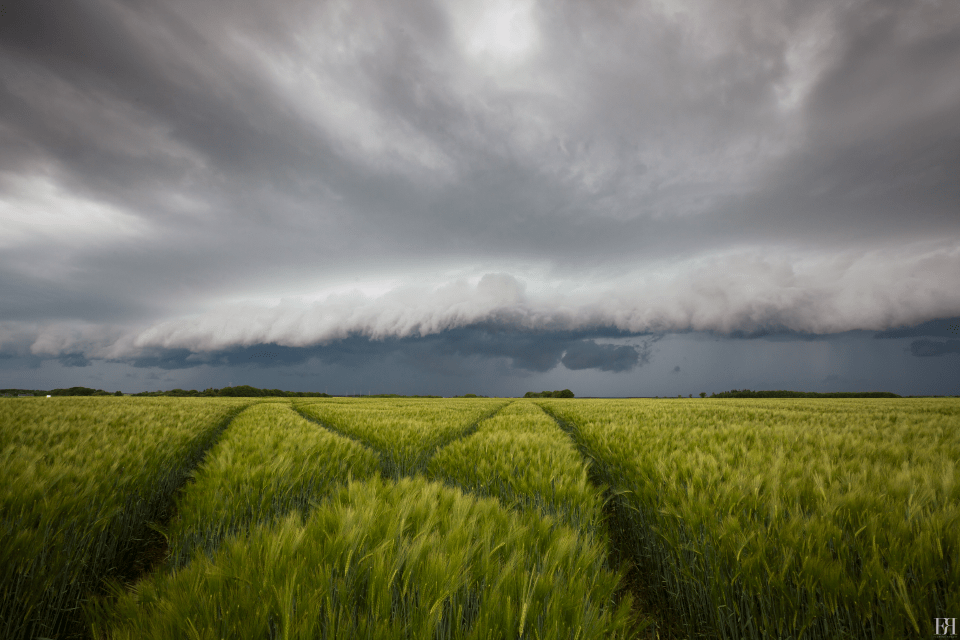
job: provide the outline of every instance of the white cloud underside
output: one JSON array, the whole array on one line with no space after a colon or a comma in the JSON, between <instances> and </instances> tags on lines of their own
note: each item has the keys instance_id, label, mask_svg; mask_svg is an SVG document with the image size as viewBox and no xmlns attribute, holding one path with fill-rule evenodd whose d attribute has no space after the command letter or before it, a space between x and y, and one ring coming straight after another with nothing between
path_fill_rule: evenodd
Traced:
<instances>
[{"instance_id":1,"label":"white cloud underside","mask_svg":"<svg viewBox=\"0 0 960 640\"><path fill-rule=\"evenodd\" d=\"M670 333L690 330L726 333L770 328L826 335L852 330L879 330L960 315L960 248L954 243L940 246L907 246L894 250L837 254L828 256L742 252L697 259L665 269L632 271L604 284L568 281L546 288L515 274L486 274L474 285L464 279L431 287L402 285L376 297L341 292L309 304L286 299L276 304L241 303L225 305L197 316L168 319L145 327L72 326L64 324L21 326L7 323L0 338L6 342L32 334L31 354L48 357L77 352L93 358L122 359L160 348L206 352L260 344L304 347L328 343L356 335L379 339L425 336L488 321L525 329L586 331L611 327L633 333ZM527 294L528 289L549 293Z\"/></svg>"}]
</instances>

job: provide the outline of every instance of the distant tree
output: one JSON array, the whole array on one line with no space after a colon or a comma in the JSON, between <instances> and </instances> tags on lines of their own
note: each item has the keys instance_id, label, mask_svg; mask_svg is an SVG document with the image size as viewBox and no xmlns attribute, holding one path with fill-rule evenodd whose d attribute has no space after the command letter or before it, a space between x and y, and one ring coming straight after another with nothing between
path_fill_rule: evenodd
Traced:
<instances>
[{"instance_id":1,"label":"distant tree","mask_svg":"<svg viewBox=\"0 0 960 640\"><path fill-rule=\"evenodd\" d=\"M682 394L678 394L678 398L682 398Z\"/></svg>"},{"instance_id":2,"label":"distant tree","mask_svg":"<svg viewBox=\"0 0 960 640\"><path fill-rule=\"evenodd\" d=\"M228 397L262 397L266 394L261 390L248 385L240 385L235 387L229 387L220 390L220 395Z\"/></svg>"},{"instance_id":3,"label":"distant tree","mask_svg":"<svg viewBox=\"0 0 960 640\"><path fill-rule=\"evenodd\" d=\"M699 395L701 398L705 398L706 397L706 393L704 392L700 392Z\"/></svg>"},{"instance_id":4,"label":"distant tree","mask_svg":"<svg viewBox=\"0 0 960 640\"><path fill-rule=\"evenodd\" d=\"M82 396L105 395L109 395L106 391L83 387L72 387L67 389L55 389L50 391L49 394L53 396Z\"/></svg>"},{"instance_id":5,"label":"distant tree","mask_svg":"<svg viewBox=\"0 0 960 640\"><path fill-rule=\"evenodd\" d=\"M531 392L529 391L525 393L524 398L571 398L575 397L573 392L567 388L562 390L535 392Z\"/></svg>"},{"instance_id":6,"label":"distant tree","mask_svg":"<svg viewBox=\"0 0 960 640\"><path fill-rule=\"evenodd\" d=\"M114 393L114 396L121 396L123 395L122 391L119 390Z\"/></svg>"}]
</instances>

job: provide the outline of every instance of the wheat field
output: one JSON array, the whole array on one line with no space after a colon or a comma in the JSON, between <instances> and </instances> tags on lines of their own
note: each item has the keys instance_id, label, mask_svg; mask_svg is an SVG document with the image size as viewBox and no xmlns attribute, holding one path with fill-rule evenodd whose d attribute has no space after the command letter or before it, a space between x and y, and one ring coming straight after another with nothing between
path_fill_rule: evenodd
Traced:
<instances>
[{"instance_id":1,"label":"wheat field","mask_svg":"<svg viewBox=\"0 0 960 640\"><path fill-rule=\"evenodd\" d=\"M0 399L0 634L5 638L426 638L904 638L933 636L935 618L960 617L960 490L956 466L960 450L960 402L951 399L755 400L402 399L344 398L290 400L109 398Z\"/></svg>"}]
</instances>

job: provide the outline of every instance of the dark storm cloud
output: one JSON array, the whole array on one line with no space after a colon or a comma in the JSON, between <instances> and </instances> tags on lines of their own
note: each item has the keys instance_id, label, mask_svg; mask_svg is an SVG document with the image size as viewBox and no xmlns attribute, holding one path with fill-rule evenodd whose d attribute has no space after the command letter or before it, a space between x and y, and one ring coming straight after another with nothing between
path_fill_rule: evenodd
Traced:
<instances>
[{"instance_id":1,"label":"dark storm cloud","mask_svg":"<svg viewBox=\"0 0 960 640\"><path fill-rule=\"evenodd\" d=\"M738 329L726 333L710 332L716 336L724 339L739 340L761 340L771 342L813 342L829 340L840 334L832 333L822 334L791 330L780 324L774 323L768 326L748 331ZM843 334L852 333L864 333L859 331L843 332Z\"/></svg>"},{"instance_id":2,"label":"dark storm cloud","mask_svg":"<svg viewBox=\"0 0 960 640\"><path fill-rule=\"evenodd\" d=\"M293 348L274 345L257 345L229 350L195 353L188 349L157 349L128 361L131 365L138 368L185 369L199 367L204 365L216 367L246 367L260 369L284 367L305 363L312 358L325 357L330 361L341 362L350 360L351 355L356 356L358 351L365 351L369 354L383 352L366 340L348 340L340 344L336 354L325 353L322 348Z\"/></svg>"},{"instance_id":3,"label":"dark storm cloud","mask_svg":"<svg viewBox=\"0 0 960 640\"><path fill-rule=\"evenodd\" d=\"M82 354L80 353L76 353L72 354L62 354L57 359L61 365L69 367L87 367L91 366L91 361Z\"/></svg>"},{"instance_id":4,"label":"dark storm cloud","mask_svg":"<svg viewBox=\"0 0 960 640\"><path fill-rule=\"evenodd\" d=\"M937 357L953 353L960 353L960 340L935 341L929 340L915 340L910 345L910 350L913 355L919 357Z\"/></svg>"},{"instance_id":5,"label":"dark storm cloud","mask_svg":"<svg viewBox=\"0 0 960 640\"><path fill-rule=\"evenodd\" d=\"M598 344L592 339L586 338L587 332L558 331L554 332L520 330L509 327L497 327L489 325L452 330L426 339L426 344L435 344L438 352L466 356L479 356L487 358L505 358L509 360L512 368L534 372L546 372L561 364L569 370L596 369L602 371L627 371L649 362L650 344L656 341L656 337L647 337L639 348L632 345L622 346L607 344ZM609 330L590 332L595 336L620 336L619 332Z\"/></svg>"},{"instance_id":6,"label":"dark storm cloud","mask_svg":"<svg viewBox=\"0 0 960 640\"><path fill-rule=\"evenodd\" d=\"M561 361L565 367L572 370L587 369L598 369L602 371L613 371L617 372L628 371L636 367L640 360L640 354L635 347L631 346L599 345L591 340L585 340L573 344L568 347Z\"/></svg>"},{"instance_id":7,"label":"dark storm cloud","mask_svg":"<svg viewBox=\"0 0 960 640\"><path fill-rule=\"evenodd\" d=\"M6 5L0 26L0 353L125 362L141 367L192 368L195 363L269 368L302 364L312 358L332 364L366 363L387 356L448 372L467 358L503 359L518 371L582 370L626 372L648 362L643 346L596 343L608 328L620 335L699 331L740 338L800 339L858 330L880 331L875 337L945 336L930 324L960 315L960 181L960 9L955 2L740 2L724 6L653 3L510 3L510 19L496 2L333 3L39 0ZM348 286L363 279L375 293L351 296Z\"/></svg>"},{"instance_id":8,"label":"dark storm cloud","mask_svg":"<svg viewBox=\"0 0 960 640\"><path fill-rule=\"evenodd\" d=\"M898 328L893 328L874 334L874 339L894 339L923 336L934 337L956 336L960 335L960 318L955 317L929 321L912 327Z\"/></svg>"},{"instance_id":9,"label":"dark storm cloud","mask_svg":"<svg viewBox=\"0 0 960 640\"><path fill-rule=\"evenodd\" d=\"M494 358L508 358L513 368L530 371L544 372L553 369L560 361L564 351L572 339L567 335L542 332L513 331L495 328L491 330L457 329L427 338L425 344L430 345L431 350L447 356Z\"/></svg>"},{"instance_id":10,"label":"dark storm cloud","mask_svg":"<svg viewBox=\"0 0 960 640\"><path fill-rule=\"evenodd\" d=\"M158 368L168 370L188 368L199 366L212 358L213 354L204 354L204 358L191 358L192 354L188 349L172 349L168 350L154 350L150 353L143 354L131 360L130 364L137 368Z\"/></svg>"},{"instance_id":11,"label":"dark storm cloud","mask_svg":"<svg viewBox=\"0 0 960 640\"><path fill-rule=\"evenodd\" d=\"M418 338L373 340L360 336L354 336L322 346L295 348L264 344L235 349L197 353L184 349L160 350L126 361L138 368L186 369L204 366L274 369L307 363L311 360L354 368L370 366L394 357L411 368L426 371L458 371L464 358L478 358L482 360L504 360L510 370L522 372L547 372L562 363L569 370L593 369L618 372L628 371L649 362L651 345L657 341L656 337L637 338L642 342L639 346L629 345L597 344L594 339L585 338L583 332L531 332L508 327L486 325L460 328ZM607 330L593 333L594 337L621 337L619 332Z\"/></svg>"}]
</instances>

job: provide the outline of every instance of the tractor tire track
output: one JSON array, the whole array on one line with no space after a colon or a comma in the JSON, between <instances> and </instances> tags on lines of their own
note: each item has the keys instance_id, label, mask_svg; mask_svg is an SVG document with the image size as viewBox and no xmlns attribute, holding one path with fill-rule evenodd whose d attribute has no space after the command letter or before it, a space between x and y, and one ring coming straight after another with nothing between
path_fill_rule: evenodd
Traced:
<instances>
[{"instance_id":1,"label":"tractor tire track","mask_svg":"<svg viewBox=\"0 0 960 640\"><path fill-rule=\"evenodd\" d=\"M635 620L650 623L637 638L647 640L679 640L688 638L681 621L680 613L673 609L665 593L648 579L658 574L631 536L630 520L628 514L630 507L617 490L604 481L600 469L603 464L592 451L585 446L576 426L560 417L547 406L539 405L571 439L587 465L589 481L596 487L605 487L603 509L605 523L610 542L609 560L611 569L624 571L623 589L633 595Z\"/></svg>"}]
</instances>

